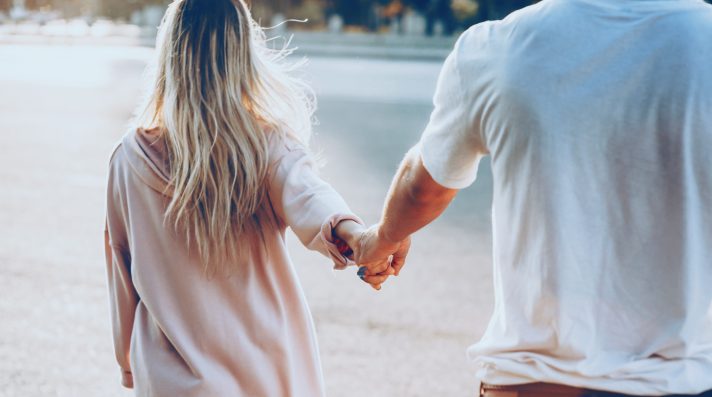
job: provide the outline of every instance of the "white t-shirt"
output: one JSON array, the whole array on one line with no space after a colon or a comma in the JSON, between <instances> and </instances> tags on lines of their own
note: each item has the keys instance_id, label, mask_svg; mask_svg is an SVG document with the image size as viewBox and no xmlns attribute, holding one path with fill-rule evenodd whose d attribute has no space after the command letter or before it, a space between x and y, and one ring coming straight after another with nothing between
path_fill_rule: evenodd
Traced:
<instances>
[{"instance_id":1,"label":"white t-shirt","mask_svg":"<svg viewBox=\"0 0 712 397\"><path fill-rule=\"evenodd\" d=\"M712 7L699 0L544 0L501 21L478 24L463 34L444 66L435 97L435 109L420 144L423 162L436 181L449 188L465 188L475 180L479 159L490 154L494 179L493 215L495 310L483 339L467 351L479 368L478 379L491 384L514 384L542 381L633 394L653 395L699 393L712 387L712 68Z\"/></svg>"}]
</instances>

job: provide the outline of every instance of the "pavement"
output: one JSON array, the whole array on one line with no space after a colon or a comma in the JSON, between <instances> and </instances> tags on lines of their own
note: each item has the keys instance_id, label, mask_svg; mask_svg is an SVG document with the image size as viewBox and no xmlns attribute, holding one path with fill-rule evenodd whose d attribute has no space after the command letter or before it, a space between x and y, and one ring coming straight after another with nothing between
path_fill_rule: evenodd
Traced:
<instances>
[{"instance_id":1,"label":"pavement","mask_svg":"<svg viewBox=\"0 0 712 397\"><path fill-rule=\"evenodd\" d=\"M121 388L112 351L103 252L104 190L108 156L124 132L131 113L141 96L141 74L152 53L151 48L114 43L107 45L74 42L20 44L4 42L0 36L0 214L0 358L0 397L68 396L115 397L132 395ZM316 323L328 395L341 397L418 396L472 396L475 392L474 370L465 358L465 349L482 335L492 309L490 211L492 186L489 165L484 163L477 184L462 192L442 218L415 236L412 252L403 273L377 293L358 280L354 270L332 272L329 261L304 249L290 234L290 249ZM323 175L367 222L376 222L393 172L405 151L416 142L429 117L440 61L335 56L311 58L306 74L319 96L318 122L313 146L324 162Z\"/></svg>"}]
</instances>

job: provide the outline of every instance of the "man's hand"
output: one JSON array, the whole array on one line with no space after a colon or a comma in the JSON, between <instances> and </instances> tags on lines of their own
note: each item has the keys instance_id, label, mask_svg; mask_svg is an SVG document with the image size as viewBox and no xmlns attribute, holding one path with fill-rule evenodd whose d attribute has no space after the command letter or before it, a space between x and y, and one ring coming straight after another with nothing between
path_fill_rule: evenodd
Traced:
<instances>
[{"instance_id":1,"label":"man's hand","mask_svg":"<svg viewBox=\"0 0 712 397\"><path fill-rule=\"evenodd\" d=\"M344 243L336 243L343 248L343 254L351 254L352 259L361 267L358 273L359 277L377 290L381 290L381 285L392 275L397 275L404 264L410 245L410 239L396 243L388 241L379 231L377 225L366 230L364 226L352 221L342 221L334 230L335 237Z\"/></svg>"},{"instance_id":2,"label":"man's hand","mask_svg":"<svg viewBox=\"0 0 712 397\"><path fill-rule=\"evenodd\" d=\"M371 227L362 235L355 261L368 269L362 273L364 280L379 288L389 275L398 275L403 266L410 247L410 235L436 219L447 207L457 194L457 190L444 187L437 183L428 172L416 147L409 151L402 163L392 183L381 220L378 226Z\"/></svg>"},{"instance_id":3,"label":"man's hand","mask_svg":"<svg viewBox=\"0 0 712 397\"><path fill-rule=\"evenodd\" d=\"M408 152L397 172L390 189L380 224L365 231L354 231L343 238L354 251L354 259L361 267L358 275L376 289L380 289L381 284L391 275L398 275L403 266L410 247L410 235L427 225L441 215L459 191L441 185L432 177L424 165L417 146Z\"/></svg>"},{"instance_id":4,"label":"man's hand","mask_svg":"<svg viewBox=\"0 0 712 397\"><path fill-rule=\"evenodd\" d=\"M375 289L380 290L382 284L392 275L397 276L404 265L410 248L410 239L409 237L401 241L393 241L388 239L383 233L379 225L375 225L365 231L361 236L358 243L354 259L361 268L359 274L363 280L372 285Z\"/></svg>"}]
</instances>

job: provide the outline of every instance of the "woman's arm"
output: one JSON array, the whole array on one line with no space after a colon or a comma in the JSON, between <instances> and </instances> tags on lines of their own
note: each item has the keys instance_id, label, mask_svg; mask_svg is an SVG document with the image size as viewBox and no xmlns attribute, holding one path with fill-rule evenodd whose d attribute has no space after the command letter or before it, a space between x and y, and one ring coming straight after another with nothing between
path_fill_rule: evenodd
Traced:
<instances>
[{"instance_id":1,"label":"woman's arm","mask_svg":"<svg viewBox=\"0 0 712 397\"><path fill-rule=\"evenodd\" d=\"M133 388L133 380L130 362L130 344L135 312L139 299L131 281L130 266L130 254L125 250L112 248L108 228L105 232L105 249L113 335L116 359L121 369L121 381L123 386L127 388Z\"/></svg>"},{"instance_id":2,"label":"woman's arm","mask_svg":"<svg viewBox=\"0 0 712 397\"><path fill-rule=\"evenodd\" d=\"M282 155L271 168L269 194L274 212L286 226L290 227L304 245L308 248L319 252L333 260L335 269L343 269L353 264L346 252L341 253L337 244L340 239L351 244L364 229L363 222L353 213L340 195L327 183L319 177L314 161L305 149L295 144L293 147L285 147Z\"/></svg>"},{"instance_id":3,"label":"woman's arm","mask_svg":"<svg viewBox=\"0 0 712 397\"><path fill-rule=\"evenodd\" d=\"M115 151L111 161L108 180L106 218L104 235L105 247L105 254L108 282L113 336L116 359L121 369L121 379L122 385L128 388L133 388L133 379L130 362L130 344L136 309L139 301L139 296L133 285L131 274L131 256L128 241L128 230L125 218L126 208L120 187L122 170L116 160L118 152L122 150L120 146Z\"/></svg>"}]
</instances>

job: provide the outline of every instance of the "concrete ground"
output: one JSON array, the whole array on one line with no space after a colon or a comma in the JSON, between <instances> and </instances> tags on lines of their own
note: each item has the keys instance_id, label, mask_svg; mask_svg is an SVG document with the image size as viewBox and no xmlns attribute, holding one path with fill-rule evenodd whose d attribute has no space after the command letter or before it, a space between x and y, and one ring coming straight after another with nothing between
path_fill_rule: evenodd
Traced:
<instances>
[{"instance_id":1,"label":"concrete ground","mask_svg":"<svg viewBox=\"0 0 712 397\"><path fill-rule=\"evenodd\" d=\"M131 393L121 389L111 344L103 251L104 190L107 160L113 146L123 133L131 112L140 97L141 73L152 52L147 48L58 45L4 45L0 45L0 274L0 397L67 396L128 397ZM410 261L400 277L391 281L378 294L356 279L355 270L333 273L327 260L305 250L291 238L292 252L317 325L328 394L334 396L472 396L475 392L474 370L465 359L465 349L483 333L492 307L490 218L491 178L487 164L482 165L478 184L462 192L442 219L415 236ZM408 147L416 142L429 117L431 97L440 66L437 62L386 61L370 59L313 58L307 73L320 98L319 120L314 145L326 163L323 173L367 222L376 222L393 170Z\"/></svg>"}]
</instances>

